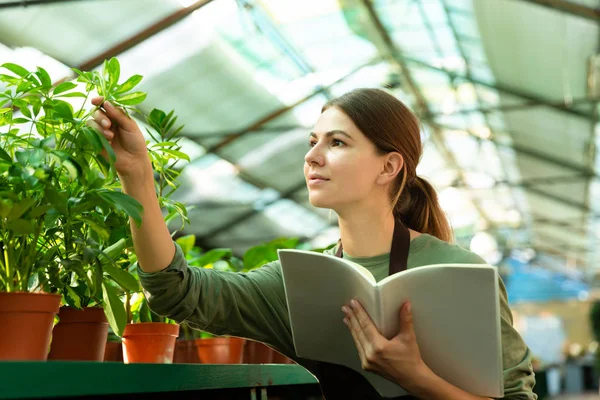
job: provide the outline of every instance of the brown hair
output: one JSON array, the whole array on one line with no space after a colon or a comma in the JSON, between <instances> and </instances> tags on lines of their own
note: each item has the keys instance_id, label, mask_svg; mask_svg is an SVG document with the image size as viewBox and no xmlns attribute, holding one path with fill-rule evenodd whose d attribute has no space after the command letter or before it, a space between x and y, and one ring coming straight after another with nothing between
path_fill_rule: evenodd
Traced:
<instances>
[{"instance_id":1,"label":"brown hair","mask_svg":"<svg viewBox=\"0 0 600 400\"><path fill-rule=\"evenodd\" d=\"M401 101L383 90L366 88L354 90L328 102L323 108L322 113L329 108L334 107L345 113L368 139L374 143L380 153L398 152L404 157L404 165L399 175L393 193L394 215L399 218L407 227L420 232L427 233L447 242L452 242L453 234L445 214L439 204L437 195L434 188L424 179L416 176L416 168L422 154L422 146L420 134L420 121Z\"/></svg>"}]
</instances>

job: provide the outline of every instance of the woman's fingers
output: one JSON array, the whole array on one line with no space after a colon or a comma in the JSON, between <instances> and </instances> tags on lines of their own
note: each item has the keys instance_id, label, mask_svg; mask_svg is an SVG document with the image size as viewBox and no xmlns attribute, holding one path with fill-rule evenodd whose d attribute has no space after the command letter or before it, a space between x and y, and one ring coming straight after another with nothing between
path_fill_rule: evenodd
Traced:
<instances>
[{"instance_id":1,"label":"woman's fingers","mask_svg":"<svg viewBox=\"0 0 600 400\"><path fill-rule=\"evenodd\" d=\"M102 126L94 119L95 120L89 120L87 121L87 125L98 131L99 133L103 134L106 139L110 142L111 142L115 135L114 134L111 130L107 129L106 129Z\"/></svg>"},{"instance_id":2,"label":"woman's fingers","mask_svg":"<svg viewBox=\"0 0 600 400\"><path fill-rule=\"evenodd\" d=\"M110 129L111 125L112 125L110 120L106 115L105 113L100 110L96 110L93 115L93 118L96 123L102 127L102 129Z\"/></svg>"},{"instance_id":3,"label":"woman's fingers","mask_svg":"<svg viewBox=\"0 0 600 400\"><path fill-rule=\"evenodd\" d=\"M94 97L91 101L93 105L97 106L101 106L103 110L103 114L109 119L110 124L107 128L111 126L114 123L127 131L134 131L137 127L136 123L130 118L120 109L111 104L109 101L104 101L104 97Z\"/></svg>"}]
</instances>

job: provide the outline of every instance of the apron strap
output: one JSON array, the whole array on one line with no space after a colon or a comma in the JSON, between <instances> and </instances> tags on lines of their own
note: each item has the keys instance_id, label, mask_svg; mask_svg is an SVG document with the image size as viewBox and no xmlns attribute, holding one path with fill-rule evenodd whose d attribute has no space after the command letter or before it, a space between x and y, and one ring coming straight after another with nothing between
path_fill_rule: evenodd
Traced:
<instances>
[{"instance_id":1,"label":"apron strap","mask_svg":"<svg viewBox=\"0 0 600 400\"><path fill-rule=\"evenodd\" d=\"M408 229L399 219L395 219L395 223L394 228L392 244L390 255L389 276L407 269L408 256L410 245L410 233ZM343 248L341 238L338 242L338 248L335 256L343 259Z\"/></svg>"}]
</instances>

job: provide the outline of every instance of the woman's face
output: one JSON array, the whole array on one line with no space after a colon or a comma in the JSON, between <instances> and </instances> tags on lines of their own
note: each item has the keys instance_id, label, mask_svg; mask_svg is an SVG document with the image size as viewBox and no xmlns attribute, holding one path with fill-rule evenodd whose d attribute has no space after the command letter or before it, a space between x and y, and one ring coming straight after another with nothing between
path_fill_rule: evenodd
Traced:
<instances>
[{"instance_id":1,"label":"woman's face","mask_svg":"<svg viewBox=\"0 0 600 400\"><path fill-rule=\"evenodd\" d=\"M366 202L373 202L373 196L381 196L381 186L375 183L383 165L383 157L377 153L375 145L359 130L348 116L335 107L331 107L321 114L314 128L309 137L309 150L305 157L304 173L309 193L309 202L316 207L334 209L338 214L346 208Z\"/></svg>"}]
</instances>

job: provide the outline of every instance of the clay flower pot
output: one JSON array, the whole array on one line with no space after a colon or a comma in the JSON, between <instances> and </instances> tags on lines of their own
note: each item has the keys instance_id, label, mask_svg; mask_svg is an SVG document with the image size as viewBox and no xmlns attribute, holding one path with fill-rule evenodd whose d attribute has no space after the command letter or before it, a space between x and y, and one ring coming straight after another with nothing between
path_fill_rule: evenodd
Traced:
<instances>
[{"instance_id":1,"label":"clay flower pot","mask_svg":"<svg viewBox=\"0 0 600 400\"><path fill-rule=\"evenodd\" d=\"M47 359L54 319L59 310L61 296L56 294L40 293L14 292L8 293L0 291L0 360L30 360L43 361Z\"/></svg>"},{"instance_id":2,"label":"clay flower pot","mask_svg":"<svg viewBox=\"0 0 600 400\"><path fill-rule=\"evenodd\" d=\"M172 363L174 354L175 342L179 333L179 325L154 322L144 323L128 324L125 328L122 341L123 347L123 358L125 363Z\"/></svg>"},{"instance_id":3,"label":"clay flower pot","mask_svg":"<svg viewBox=\"0 0 600 400\"><path fill-rule=\"evenodd\" d=\"M68 360L99 361L103 361L108 331L108 323L102 308L85 308L81 310L69 307L61 307L58 315L60 320L55 326L53 330L51 348L48 359L55 360Z\"/></svg>"},{"instance_id":4,"label":"clay flower pot","mask_svg":"<svg viewBox=\"0 0 600 400\"><path fill-rule=\"evenodd\" d=\"M246 340L241 338L233 337L220 337L216 338L195 339L193 342L197 352L197 357L200 363L205 364L238 364L242 363Z\"/></svg>"},{"instance_id":5,"label":"clay flower pot","mask_svg":"<svg viewBox=\"0 0 600 400\"><path fill-rule=\"evenodd\" d=\"M274 350L269 347L261 342L254 341L248 340L245 347L244 358L244 364L269 364L273 363L274 354Z\"/></svg>"}]
</instances>

